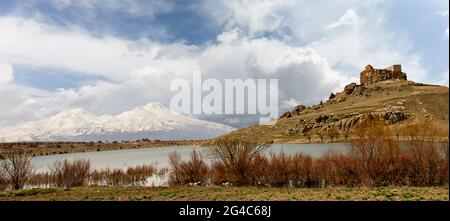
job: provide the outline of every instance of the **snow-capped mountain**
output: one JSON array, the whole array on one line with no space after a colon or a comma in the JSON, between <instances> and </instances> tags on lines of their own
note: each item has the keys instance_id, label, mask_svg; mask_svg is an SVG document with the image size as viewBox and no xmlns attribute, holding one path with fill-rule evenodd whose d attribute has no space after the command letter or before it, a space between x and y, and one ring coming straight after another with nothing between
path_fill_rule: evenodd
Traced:
<instances>
[{"instance_id":1,"label":"snow-capped mountain","mask_svg":"<svg viewBox=\"0 0 450 221\"><path fill-rule=\"evenodd\" d=\"M85 141L90 140L94 141L99 140L133 140L145 138L154 139L203 139L212 138L233 131L234 128L221 124L206 121L186 116L176 113L159 103L150 103L144 106L138 107L114 116L108 115L98 116L84 109L78 108L60 113L45 119L25 123L15 128L4 129L0 130L0 141L26 141L39 140L43 141L60 140L80 140Z\"/></svg>"}]
</instances>

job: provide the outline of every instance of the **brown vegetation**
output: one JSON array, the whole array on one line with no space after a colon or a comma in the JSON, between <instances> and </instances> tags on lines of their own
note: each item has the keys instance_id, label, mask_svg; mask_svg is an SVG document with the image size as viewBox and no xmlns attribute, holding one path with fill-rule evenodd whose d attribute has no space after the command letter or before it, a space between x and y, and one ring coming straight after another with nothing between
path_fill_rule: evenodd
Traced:
<instances>
[{"instance_id":1,"label":"brown vegetation","mask_svg":"<svg viewBox=\"0 0 450 221\"><path fill-rule=\"evenodd\" d=\"M112 169L95 170L91 172L89 180L91 184L105 184L111 186L127 186L131 185L136 186L144 185L147 183L147 179L155 174L157 170L154 166L148 165L142 165L144 166L131 167L126 170L116 169Z\"/></svg>"},{"instance_id":2,"label":"brown vegetation","mask_svg":"<svg viewBox=\"0 0 450 221\"><path fill-rule=\"evenodd\" d=\"M168 179L170 186L189 185L195 186L211 184L229 186L264 186L281 187L286 186L293 187L310 188L332 186L367 187L404 186L440 186L448 184L449 148L449 139L442 139L441 130L431 124L417 122L401 129L407 138L406 142L396 142L395 134L381 126L368 126L358 129L351 141L351 147L347 153L327 152L322 157L316 158L303 154L270 153L266 155L262 152L268 145L245 141L221 139L215 142L207 156L211 158L211 164L207 163L198 152L193 151L189 160L182 162L179 153L172 153L169 158L171 167ZM1 163L2 167L0 171L0 191L9 188L20 189L26 185L43 187L71 187L95 184L114 186L137 186L146 184L148 177L155 175L163 176L169 171L166 167L160 170L153 166L139 166L125 170L115 169L92 170L90 162L86 160L64 161L58 161L50 166L50 172L34 174L30 162L31 157L28 152L20 148L13 148Z\"/></svg>"},{"instance_id":3,"label":"brown vegetation","mask_svg":"<svg viewBox=\"0 0 450 221\"><path fill-rule=\"evenodd\" d=\"M448 139L443 140L441 135L436 128L427 124L418 124L405 129L410 133L408 142L400 143L395 141L390 131L380 126L363 127L357 131L351 142L351 147L347 153L328 152L318 159L302 154L287 155L283 152L278 154L270 153L269 158L261 153L265 146L254 143L238 140L227 140L223 139L216 143L211 152L214 159L209 169L195 158L195 164L202 165L203 171L211 171L208 175L202 176L202 181L211 179L212 184L220 185L251 186L287 186L306 187L347 186L351 187L358 186L371 187L394 186L438 186L448 184L449 177L448 172ZM181 174L176 156L172 154L172 177L186 176L185 172ZM172 182L171 185L186 184L186 182ZM187 163L194 164L193 158Z\"/></svg>"},{"instance_id":4,"label":"brown vegetation","mask_svg":"<svg viewBox=\"0 0 450 221\"><path fill-rule=\"evenodd\" d=\"M219 183L223 183L224 181L233 183L235 185L247 185L252 183L255 178L252 179L255 175L249 172L256 170L252 167L258 167L255 160L262 150L263 150L268 146L265 144L261 144L239 140L218 140L213 145L210 154L214 161L212 168L212 172L214 175L212 178L212 182L216 184Z\"/></svg>"},{"instance_id":5,"label":"brown vegetation","mask_svg":"<svg viewBox=\"0 0 450 221\"><path fill-rule=\"evenodd\" d=\"M176 152L171 153L169 157L170 164L172 168L172 170L169 176L169 185L184 185L182 184L198 185L205 184L208 177L209 168L206 164L201 158L200 154L199 154L194 150L191 154L191 159L188 161L184 161L184 162L180 160L180 155Z\"/></svg>"},{"instance_id":6,"label":"brown vegetation","mask_svg":"<svg viewBox=\"0 0 450 221\"><path fill-rule=\"evenodd\" d=\"M27 184L34 187L72 187L90 185L127 186L131 185L136 186L144 185L147 183L147 179L155 174L160 176L164 176L167 170L162 170L158 171L156 167L150 165L146 165L127 168L126 170L116 169L110 169L92 170L90 162L87 160L75 160L71 162L66 160L62 161L58 161L50 166L50 172L33 174L30 178Z\"/></svg>"},{"instance_id":7,"label":"brown vegetation","mask_svg":"<svg viewBox=\"0 0 450 221\"><path fill-rule=\"evenodd\" d=\"M1 161L2 174L7 178L1 178L1 182L3 186L4 185L9 183L13 189L19 189L23 188L33 173L33 169L31 165L31 156L28 151L23 148L9 148L5 155L6 155L5 159Z\"/></svg>"},{"instance_id":8,"label":"brown vegetation","mask_svg":"<svg viewBox=\"0 0 450 221\"><path fill-rule=\"evenodd\" d=\"M74 160L72 163L67 160L63 161L57 161L53 163L50 167L50 175L54 185L58 187L65 187L82 186L86 184L89 177L90 172L91 168L90 160Z\"/></svg>"}]
</instances>

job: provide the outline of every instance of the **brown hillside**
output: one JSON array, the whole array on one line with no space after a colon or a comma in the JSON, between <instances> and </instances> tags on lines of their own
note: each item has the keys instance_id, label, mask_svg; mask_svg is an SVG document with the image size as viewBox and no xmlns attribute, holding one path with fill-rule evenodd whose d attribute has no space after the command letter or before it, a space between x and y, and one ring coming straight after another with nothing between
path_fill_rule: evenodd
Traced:
<instances>
[{"instance_id":1,"label":"brown hillside","mask_svg":"<svg viewBox=\"0 0 450 221\"><path fill-rule=\"evenodd\" d=\"M330 95L330 99L325 102L309 107L299 105L291 111L285 113L272 125L257 125L235 131L222 137L248 139L261 142L273 142L277 143L294 142L309 142L330 141L334 139L344 140L350 137L355 130L362 125L373 124L383 125L395 130L399 130L404 126L418 122L427 122L440 128L444 133L448 133L449 111L449 91L448 87L416 83L406 80L406 74L401 71L401 66L397 65L384 69L373 69L369 64L361 74L362 81L360 85L354 83L347 85L342 92Z\"/></svg>"}]
</instances>

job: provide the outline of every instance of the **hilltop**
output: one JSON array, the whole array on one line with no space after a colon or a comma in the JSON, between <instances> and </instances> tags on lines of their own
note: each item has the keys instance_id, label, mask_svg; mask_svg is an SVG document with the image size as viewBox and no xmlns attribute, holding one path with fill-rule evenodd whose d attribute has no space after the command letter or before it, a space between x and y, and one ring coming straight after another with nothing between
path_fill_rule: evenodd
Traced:
<instances>
[{"instance_id":1,"label":"hilltop","mask_svg":"<svg viewBox=\"0 0 450 221\"><path fill-rule=\"evenodd\" d=\"M248 139L261 142L290 143L315 142L329 140L330 135L341 140L351 136L355 130L362 125L371 124L383 125L399 132L404 126L418 122L427 122L435 125L444 131L448 131L449 111L449 91L448 87L418 83L407 80L407 74L402 72L400 65L395 65L382 69L376 69L368 64L360 74L360 83L351 83L345 86L343 91L335 94L331 93L329 99L324 102L311 106L298 105L291 111L285 113L272 125L257 125L234 131L222 137Z\"/></svg>"}]
</instances>

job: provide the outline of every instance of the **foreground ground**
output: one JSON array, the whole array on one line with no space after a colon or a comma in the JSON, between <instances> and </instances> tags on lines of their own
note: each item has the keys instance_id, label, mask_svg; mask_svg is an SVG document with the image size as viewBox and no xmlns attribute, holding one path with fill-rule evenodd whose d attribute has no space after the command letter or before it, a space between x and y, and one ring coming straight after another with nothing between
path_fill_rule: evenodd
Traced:
<instances>
[{"instance_id":1,"label":"foreground ground","mask_svg":"<svg viewBox=\"0 0 450 221\"><path fill-rule=\"evenodd\" d=\"M92 186L90 187L79 187L68 190L51 188L47 189L38 189L0 192L0 201L15 200L19 201L26 200L40 201L63 200L126 200L205 200L217 201L230 200L246 201L257 200L272 200L279 201L298 200L302 201L319 200L334 201L338 200L375 201L415 201L419 200L430 201L449 201L449 190L448 186L442 187L398 187L376 188L312 188L308 189L304 188L283 188L239 187L114 187Z\"/></svg>"}]
</instances>

